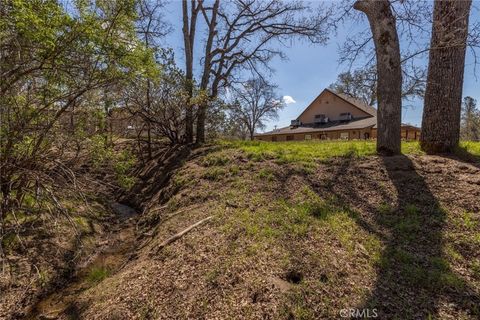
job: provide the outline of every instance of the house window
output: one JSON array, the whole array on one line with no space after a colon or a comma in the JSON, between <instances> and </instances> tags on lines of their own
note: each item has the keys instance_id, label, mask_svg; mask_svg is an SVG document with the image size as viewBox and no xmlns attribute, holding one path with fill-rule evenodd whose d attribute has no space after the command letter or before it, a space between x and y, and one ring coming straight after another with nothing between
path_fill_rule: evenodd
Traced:
<instances>
[{"instance_id":1,"label":"house window","mask_svg":"<svg viewBox=\"0 0 480 320\"><path fill-rule=\"evenodd\" d=\"M305 140L311 140L312 138L311 134L306 134L305 136Z\"/></svg>"},{"instance_id":2,"label":"house window","mask_svg":"<svg viewBox=\"0 0 480 320\"><path fill-rule=\"evenodd\" d=\"M352 120L353 117L352 116L350 112L345 112L347 113L340 113L339 120L343 121L347 121Z\"/></svg>"},{"instance_id":3,"label":"house window","mask_svg":"<svg viewBox=\"0 0 480 320\"><path fill-rule=\"evenodd\" d=\"M292 136L294 135L287 135L286 138L287 141L292 141L294 137Z\"/></svg>"},{"instance_id":4,"label":"house window","mask_svg":"<svg viewBox=\"0 0 480 320\"><path fill-rule=\"evenodd\" d=\"M277 136L272 136L272 141L275 142L277 141Z\"/></svg>"},{"instance_id":5,"label":"house window","mask_svg":"<svg viewBox=\"0 0 480 320\"><path fill-rule=\"evenodd\" d=\"M349 138L349 133L347 132L341 132L340 135L340 139L344 140L348 140Z\"/></svg>"}]
</instances>

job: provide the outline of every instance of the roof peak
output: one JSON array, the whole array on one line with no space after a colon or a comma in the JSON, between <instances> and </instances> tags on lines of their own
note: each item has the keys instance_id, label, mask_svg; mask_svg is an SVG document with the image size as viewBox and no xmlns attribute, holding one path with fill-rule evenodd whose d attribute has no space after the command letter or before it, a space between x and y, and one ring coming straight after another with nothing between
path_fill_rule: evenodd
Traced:
<instances>
[{"instance_id":1,"label":"roof peak","mask_svg":"<svg viewBox=\"0 0 480 320\"><path fill-rule=\"evenodd\" d=\"M365 103L359 99L357 98L352 97L345 94L336 92L333 90L329 88L325 88L322 92L327 91L331 93L345 101L350 104L367 113L375 117L377 113L377 109L374 107Z\"/></svg>"}]
</instances>

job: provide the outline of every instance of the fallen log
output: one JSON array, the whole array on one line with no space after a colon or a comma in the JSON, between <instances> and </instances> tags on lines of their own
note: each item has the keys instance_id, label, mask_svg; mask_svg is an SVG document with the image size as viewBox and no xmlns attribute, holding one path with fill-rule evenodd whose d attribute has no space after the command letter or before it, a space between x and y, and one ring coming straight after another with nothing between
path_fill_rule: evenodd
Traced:
<instances>
[{"instance_id":1,"label":"fallen log","mask_svg":"<svg viewBox=\"0 0 480 320\"><path fill-rule=\"evenodd\" d=\"M190 231L198 226L211 219L214 216L210 216L208 217L203 219L191 225L185 229L169 238L161 243L157 248L156 252L158 252L164 248L166 246L177 240Z\"/></svg>"}]
</instances>

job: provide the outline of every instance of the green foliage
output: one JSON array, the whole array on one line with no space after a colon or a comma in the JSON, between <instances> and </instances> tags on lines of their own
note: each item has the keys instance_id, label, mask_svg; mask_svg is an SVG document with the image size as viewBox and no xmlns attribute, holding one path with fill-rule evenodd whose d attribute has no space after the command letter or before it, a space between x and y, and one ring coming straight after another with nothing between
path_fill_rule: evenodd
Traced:
<instances>
[{"instance_id":1,"label":"green foliage","mask_svg":"<svg viewBox=\"0 0 480 320\"><path fill-rule=\"evenodd\" d=\"M136 162L136 158L132 153L127 150L123 150L117 155L113 164L114 170L116 175L117 181L122 188L129 189L134 185L136 181L134 177L129 174Z\"/></svg>"},{"instance_id":2,"label":"green foliage","mask_svg":"<svg viewBox=\"0 0 480 320\"><path fill-rule=\"evenodd\" d=\"M89 143L90 152L94 167L98 169L99 168L114 158L114 153L113 148L107 146L106 139L104 135L98 134L91 137Z\"/></svg>"},{"instance_id":3,"label":"green foliage","mask_svg":"<svg viewBox=\"0 0 480 320\"><path fill-rule=\"evenodd\" d=\"M89 146L93 164L96 169L99 169L105 166L112 166L118 184L123 188L128 189L132 187L136 181L134 177L129 174L136 163L136 157L128 150L123 150L117 153L112 146L107 145L106 139L104 135L96 135L91 137Z\"/></svg>"},{"instance_id":4,"label":"green foliage","mask_svg":"<svg viewBox=\"0 0 480 320\"><path fill-rule=\"evenodd\" d=\"M87 113L95 119L101 131L105 128L105 112L98 108L98 97L114 85L118 90L129 80L139 77L156 78L160 71L154 59L153 51L144 47L137 35L136 26L136 2L132 0L108 1L74 1L66 8L63 3L53 0L34 0L30 1L14 0L2 3L2 16L0 20L0 42L2 49L2 67L7 71L0 84L0 111L2 118L0 129L0 149L1 181L8 181L10 192L28 192L30 188L54 189L46 185L38 185L38 181L56 180L49 172L54 165L52 161L62 155L83 152L83 143L87 138L86 123L90 118L67 125L67 112ZM119 184L127 188L135 182L125 174L132 161L121 156L114 164ZM96 152L93 160L97 165L112 157L111 150L101 148L100 137L93 137L91 141ZM75 150L68 149L76 142ZM5 190L4 197L11 197Z\"/></svg>"}]
</instances>

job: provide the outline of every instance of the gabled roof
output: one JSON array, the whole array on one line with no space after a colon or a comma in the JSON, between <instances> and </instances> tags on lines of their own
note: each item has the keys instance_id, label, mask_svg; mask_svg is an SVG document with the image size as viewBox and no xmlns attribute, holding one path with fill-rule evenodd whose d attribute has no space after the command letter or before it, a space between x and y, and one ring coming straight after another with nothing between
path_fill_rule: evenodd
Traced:
<instances>
[{"instance_id":1,"label":"gabled roof","mask_svg":"<svg viewBox=\"0 0 480 320\"><path fill-rule=\"evenodd\" d=\"M360 100L341 93L337 93L327 88L326 90L340 98L354 106L369 114L373 116L377 116L377 109L374 107L364 103L364 102Z\"/></svg>"},{"instance_id":2,"label":"gabled roof","mask_svg":"<svg viewBox=\"0 0 480 320\"><path fill-rule=\"evenodd\" d=\"M327 88L326 88L307 106L297 118L297 119L300 118L303 113L310 108L313 104L324 92L328 92L336 96L341 99L360 110L372 116L376 117L377 113L377 109L372 106L370 106L357 99L348 96L344 94L337 93L334 91Z\"/></svg>"},{"instance_id":3,"label":"gabled roof","mask_svg":"<svg viewBox=\"0 0 480 320\"><path fill-rule=\"evenodd\" d=\"M342 122L336 121L325 125L319 126L307 127L309 126L289 127L285 127L271 131L263 133L255 134L255 136L267 135L278 134L285 134L304 133L319 132L336 131L343 130L362 129L371 127L375 126L377 121L376 117L369 117L361 119L354 120L347 122Z\"/></svg>"}]
</instances>

